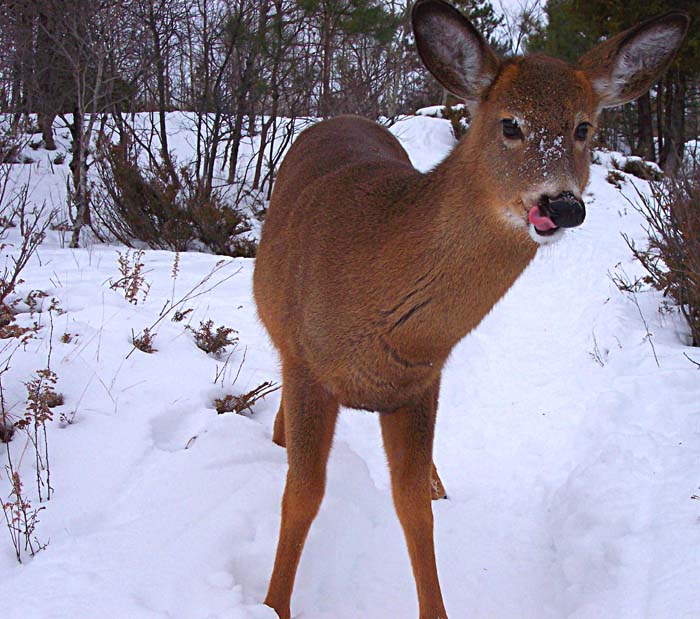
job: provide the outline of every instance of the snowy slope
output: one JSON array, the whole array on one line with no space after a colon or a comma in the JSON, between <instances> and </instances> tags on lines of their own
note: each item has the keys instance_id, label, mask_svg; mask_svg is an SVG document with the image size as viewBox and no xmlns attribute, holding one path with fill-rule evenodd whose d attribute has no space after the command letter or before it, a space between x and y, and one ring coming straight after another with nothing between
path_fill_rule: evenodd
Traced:
<instances>
[{"instance_id":1,"label":"snowy slope","mask_svg":"<svg viewBox=\"0 0 700 619\"><path fill-rule=\"evenodd\" d=\"M639 306L652 334L650 338L636 306L613 286L606 274L620 265L629 274L640 273L618 232L640 237L639 218L615 188L605 182L606 166L593 167L586 223L554 247L544 249L500 304L455 350L443 379L435 457L450 498L434 504L438 567L450 618L700 618L700 501L690 500L700 484L700 374L682 353L700 360L700 353L683 345L685 333L678 319L657 313L658 294L640 293ZM274 619L274 613L261 605L274 557L286 454L269 440L279 394L270 395L250 416L216 415L212 400L228 392L246 353L233 391L239 393L279 375L276 355L255 315L251 291L252 260L228 260L211 281L213 289L187 304L193 328L207 318L239 330L240 344L217 382L225 362L199 351L183 324L164 319L156 327L155 353L131 352L130 335L155 322L166 300L178 300L217 264L216 256L181 254L178 278L172 279L173 253L149 250L144 259L152 286L145 303L130 304L107 283L117 277L117 247L97 246L84 250L62 249L58 232L52 234L26 272L22 293L38 287L57 299L65 314L53 317L52 365L67 403L57 411L76 414L73 424L49 427L53 497L42 513L37 535L49 548L20 566L0 525L0 595L3 618L203 618ZM414 585L400 527L393 510L376 415L343 410L330 462L326 497L303 554L292 605L294 616L309 619L380 619L417 617ZM403 120L392 127L420 169L428 169L453 146L448 122L424 117ZM50 320L43 311L39 336L16 352L3 382L8 407L21 412L24 394L21 382L46 365ZM60 185L43 165L34 168L38 195ZM25 457L22 474L31 481L33 461ZM18 460L25 443L17 439L9 445ZM631 176L622 191L632 197ZM0 488L5 497L8 480L2 475Z\"/></svg>"}]
</instances>

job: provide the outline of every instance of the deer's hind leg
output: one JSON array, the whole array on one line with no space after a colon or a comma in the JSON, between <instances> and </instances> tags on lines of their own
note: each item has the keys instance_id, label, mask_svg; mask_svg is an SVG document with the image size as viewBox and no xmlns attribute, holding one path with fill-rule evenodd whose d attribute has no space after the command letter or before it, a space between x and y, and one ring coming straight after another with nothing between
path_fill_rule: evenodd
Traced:
<instances>
[{"instance_id":1,"label":"deer's hind leg","mask_svg":"<svg viewBox=\"0 0 700 619\"><path fill-rule=\"evenodd\" d=\"M288 469L286 484L282 502L282 514L279 539L274 566L265 603L276 611L281 619L290 619L290 601L296 572L307 534L320 506L325 491L326 465L332 442L339 406L337 401L325 388L318 384L303 366L285 360L283 364L283 402L275 426L275 433L279 429L287 447Z\"/></svg>"}]
</instances>

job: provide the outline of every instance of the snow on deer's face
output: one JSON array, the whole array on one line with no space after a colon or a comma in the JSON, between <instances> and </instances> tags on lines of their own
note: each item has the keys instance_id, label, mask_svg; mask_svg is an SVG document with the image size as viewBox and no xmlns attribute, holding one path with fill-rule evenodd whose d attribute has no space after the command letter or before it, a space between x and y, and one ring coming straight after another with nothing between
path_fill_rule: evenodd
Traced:
<instances>
[{"instance_id":1,"label":"snow on deer's face","mask_svg":"<svg viewBox=\"0 0 700 619\"><path fill-rule=\"evenodd\" d=\"M510 220L527 229L535 242L549 242L561 237L563 229L580 225L585 218L585 207L581 198L589 177L590 146L596 119L596 99L590 83L584 74L557 60L541 56L530 56L511 61L505 65L476 110L470 140L483 145L479 152L493 190L493 202L506 210Z\"/></svg>"}]
</instances>

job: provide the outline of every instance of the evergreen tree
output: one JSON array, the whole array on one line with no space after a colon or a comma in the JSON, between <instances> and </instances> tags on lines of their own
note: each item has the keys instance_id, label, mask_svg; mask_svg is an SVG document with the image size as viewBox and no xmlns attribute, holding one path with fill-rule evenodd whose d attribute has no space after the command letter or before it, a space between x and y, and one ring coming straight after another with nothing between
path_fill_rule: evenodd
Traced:
<instances>
[{"instance_id":1,"label":"evergreen tree","mask_svg":"<svg viewBox=\"0 0 700 619\"><path fill-rule=\"evenodd\" d=\"M452 0L452 4L462 12L473 24L479 32L495 50L499 51L499 43L495 38L496 31L503 21L502 17L497 15L490 0Z\"/></svg>"},{"instance_id":2,"label":"evergreen tree","mask_svg":"<svg viewBox=\"0 0 700 619\"><path fill-rule=\"evenodd\" d=\"M299 5L318 30L320 38L320 47L322 62L320 104L320 116L327 117L334 113L333 105L332 72L338 41L343 36L368 36L380 43L389 43L398 25L395 16L385 8L383 3L376 0L298 0Z\"/></svg>"}]
</instances>

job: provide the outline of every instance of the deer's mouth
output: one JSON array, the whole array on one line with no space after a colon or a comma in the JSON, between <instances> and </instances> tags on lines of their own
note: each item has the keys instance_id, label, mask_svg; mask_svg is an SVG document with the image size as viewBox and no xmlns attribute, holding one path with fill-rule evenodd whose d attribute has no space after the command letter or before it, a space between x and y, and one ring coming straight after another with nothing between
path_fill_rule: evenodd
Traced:
<instances>
[{"instance_id":1,"label":"deer's mouth","mask_svg":"<svg viewBox=\"0 0 700 619\"><path fill-rule=\"evenodd\" d=\"M530 208L527 214L529 223L532 225L536 233L541 236L553 236L559 228L549 216L544 211L543 204L539 204Z\"/></svg>"}]
</instances>

